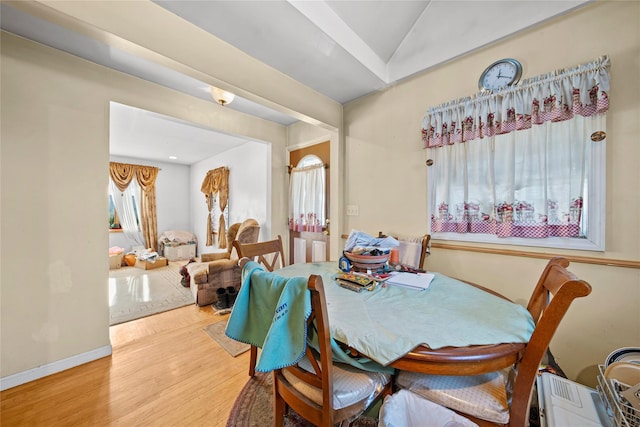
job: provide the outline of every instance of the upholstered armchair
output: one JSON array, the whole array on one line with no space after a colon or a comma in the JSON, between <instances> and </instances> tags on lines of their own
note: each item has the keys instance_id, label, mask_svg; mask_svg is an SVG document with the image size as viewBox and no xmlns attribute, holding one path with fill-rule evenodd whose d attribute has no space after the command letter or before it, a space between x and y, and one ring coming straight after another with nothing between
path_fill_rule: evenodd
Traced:
<instances>
[{"instance_id":1,"label":"upholstered armchair","mask_svg":"<svg viewBox=\"0 0 640 427\"><path fill-rule=\"evenodd\" d=\"M188 264L187 268L190 278L190 285L194 298L195 303L200 306L212 304L217 300L216 292L220 288L225 288L232 286L238 291L241 283L241 269L238 265L238 257L232 242L237 240L241 243L255 243L258 239L260 227L256 219L248 219L243 222L232 224L227 231L227 250L223 252L204 254L200 255L200 262Z\"/></svg>"}]
</instances>

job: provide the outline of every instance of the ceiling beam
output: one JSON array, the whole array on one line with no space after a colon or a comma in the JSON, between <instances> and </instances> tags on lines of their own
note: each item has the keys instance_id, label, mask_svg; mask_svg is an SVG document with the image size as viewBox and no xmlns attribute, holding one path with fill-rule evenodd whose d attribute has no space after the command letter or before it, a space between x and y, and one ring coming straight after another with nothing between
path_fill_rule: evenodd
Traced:
<instances>
[{"instance_id":1,"label":"ceiling beam","mask_svg":"<svg viewBox=\"0 0 640 427\"><path fill-rule=\"evenodd\" d=\"M388 78L387 65L329 6L325 1L287 0L290 4L306 17L363 65L384 82L388 84Z\"/></svg>"},{"instance_id":2,"label":"ceiling beam","mask_svg":"<svg viewBox=\"0 0 640 427\"><path fill-rule=\"evenodd\" d=\"M8 1L11 6L90 37L113 47L155 62L161 65L266 106L308 123L335 130L341 127L342 105L263 63L154 3L148 0L117 2L112 1L66 2L51 0L34 0L30 1Z\"/></svg>"}]
</instances>

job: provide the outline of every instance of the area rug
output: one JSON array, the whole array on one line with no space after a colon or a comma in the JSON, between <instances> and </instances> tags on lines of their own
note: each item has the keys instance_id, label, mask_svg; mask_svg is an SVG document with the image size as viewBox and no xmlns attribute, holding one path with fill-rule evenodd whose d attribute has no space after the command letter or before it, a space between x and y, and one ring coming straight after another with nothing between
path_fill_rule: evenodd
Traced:
<instances>
[{"instance_id":1,"label":"area rug","mask_svg":"<svg viewBox=\"0 0 640 427\"><path fill-rule=\"evenodd\" d=\"M273 414L272 373L257 373L254 377L250 379L241 391L232 408L227 423L227 427L258 427L271 426L273 423ZM313 427L313 425L291 410L285 418L284 427ZM378 420L373 418L363 416L354 421L352 427L378 427Z\"/></svg>"},{"instance_id":2,"label":"area rug","mask_svg":"<svg viewBox=\"0 0 640 427\"><path fill-rule=\"evenodd\" d=\"M181 263L170 263L168 266L150 270L146 270L135 267L124 267L109 271L109 287L110 325L114 325L192 304L194 300L190 289L182 286L180 272Z\"/></svg>"},{"instance_id":3,"label":"area rug","mask_svg":"<svg viewBox=\"0 0 640 427\"><path fill-rule=\"evenodd\" d=\"M220 321L207 326L203 330L214 340L232 356L235 357L249 350L250 346L247 344L236 341L230 338L225 335L226 321Z\"/></svg>"}]
</instances>

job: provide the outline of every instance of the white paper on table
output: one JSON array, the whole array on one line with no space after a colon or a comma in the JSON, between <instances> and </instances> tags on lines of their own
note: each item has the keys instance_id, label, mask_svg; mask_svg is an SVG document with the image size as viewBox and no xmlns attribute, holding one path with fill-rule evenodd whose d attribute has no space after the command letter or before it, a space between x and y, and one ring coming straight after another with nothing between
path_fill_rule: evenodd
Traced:
<instances>
[{"instance_id":1,"label":"white paper on table","mask_svg":"<svg viewBox=\"0 0 640 427\"><path fill-rule=\"evenodd\" d=\"M398 272L394 273L390 273L393 275L385 282L393 285L401 286L417 290L424 290L428 288L430 284L434 277L434 275L430 273L417 273Z\"/></svg>"}]
</instances>

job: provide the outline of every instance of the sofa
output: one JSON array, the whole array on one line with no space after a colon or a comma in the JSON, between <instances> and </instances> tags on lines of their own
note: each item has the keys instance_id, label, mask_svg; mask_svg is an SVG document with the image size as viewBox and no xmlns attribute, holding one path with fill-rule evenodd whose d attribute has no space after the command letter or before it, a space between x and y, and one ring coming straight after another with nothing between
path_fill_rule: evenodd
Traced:
<instances>
[{"instance_id":1,"label":"sofa","mask_svg":"<svg viewBox=\"0 0 640 427\"><path fill-rule=\"evenodd\" d=\"M241 269L238 265L238 256L232 243L236 240L242 243L254 243L258 241L260 227L256 219L248 219L243 222L232 224L227 231L227 251L200 255L200 261L191 263L185 266L190 277L189 282L194 298L194 302L200 306L210 305L217 301L216 290L232 286L238 291L241 284Z\"/></svg>"}]
</instances>

